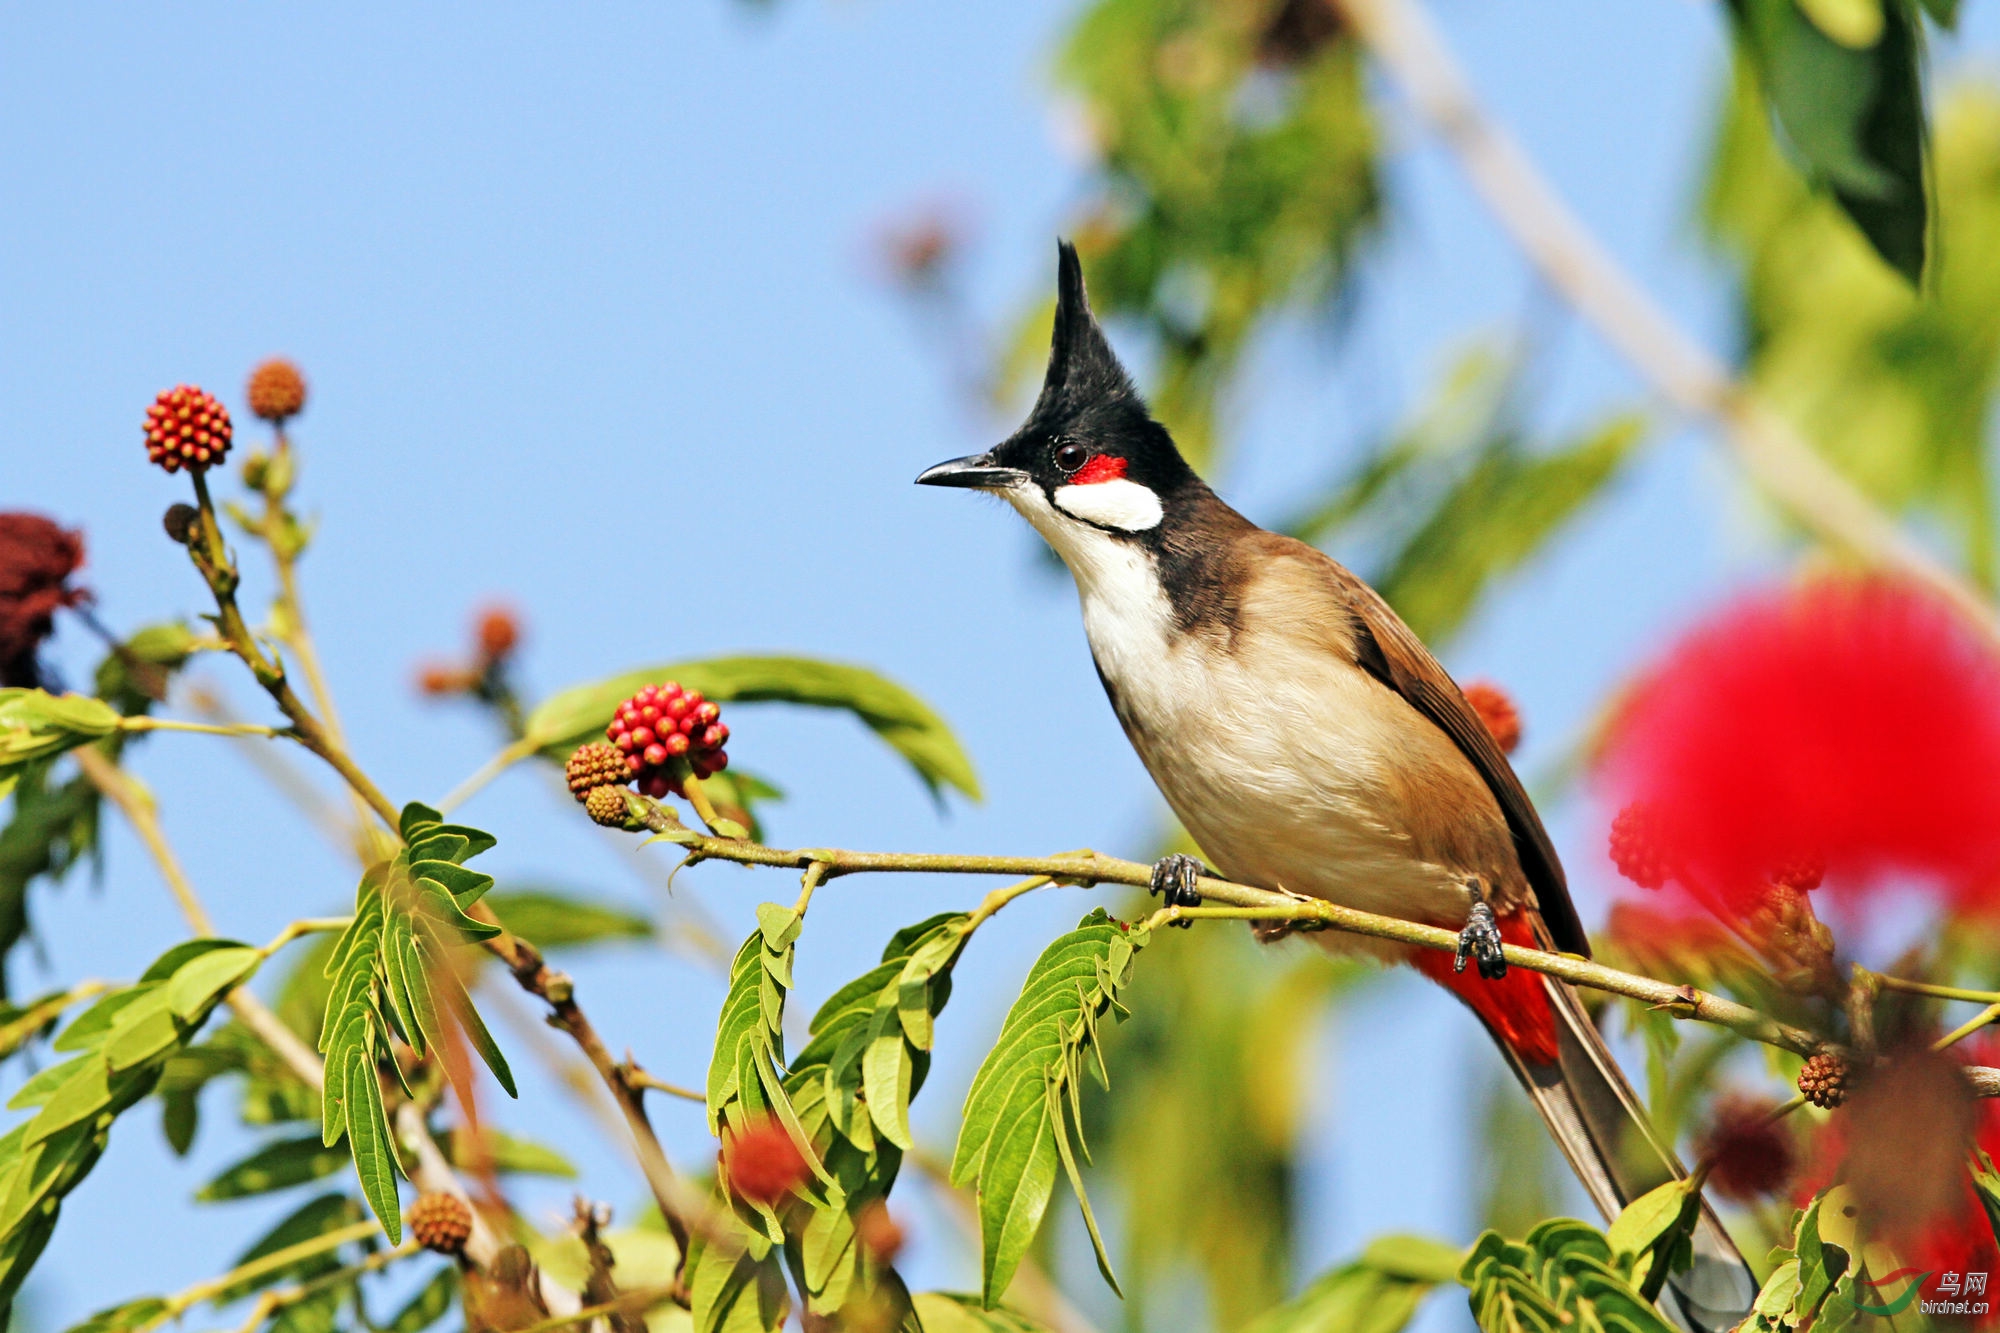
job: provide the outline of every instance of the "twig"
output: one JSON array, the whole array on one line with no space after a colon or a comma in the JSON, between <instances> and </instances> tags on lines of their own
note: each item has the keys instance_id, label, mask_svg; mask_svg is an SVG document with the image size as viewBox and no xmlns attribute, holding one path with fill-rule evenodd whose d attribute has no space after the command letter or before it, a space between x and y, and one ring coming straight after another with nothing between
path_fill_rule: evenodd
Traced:
<instances>
[{"instance_id":1,"label":"twig","mask_svg":"<svg viewBox=\"0 0 2000 1333\"><path fill-rule=\"evenodd\" d=\"M201 522L188 547L195 564L210 587L218 608L219 627L231 650L241 659L288 719L298 740L329 764L392 830L398 826L399 813L291 688L281 664L273 663L257 642L244 619L234 596L239 577L229 559L204 472L191 472Z\"/></svg>"},{"instance_id":2,"label":"twig","mask_svg":"<svg viewBox=\"0 0 2000 1333\"><path fill-rule=\"evenodd\" d=\"M825 864L824 879L862 872L1026 875L1043 881L1088 887L1103 883L1149 886L1152 867L1086 850L1047 857L862 852L827 848L780 849L745 840L710 837L685 828L670 811L643 797L630 798L643 813L636 821L687 851L689 864L707 860L802 869L816 861ZM1606 967L1578 956L1505 945L1506 962L1579 985L1637 999L1677 1017L1719 1024L1761 1042L1809 1056L1831 1045L1808 1032L1782 1024L1744 1005L1685 985L1679 986ZM1165 920L1198 919L1287 920L1439 950L1455 951L1458 935L1445 929L1356 910L1328 902L1202 876L1197 885L1205 906L1167 909L1157 916ZM1009 894L1027 891L1027 884L1010 887Z\"/></svg>"},{"instance_id":3,"label":"twig","mask_svg":"<svg viewBox=\"0 0 2000 1333\"><path fill-rule=\"evenodd\" d=\"M515 1333L549 1333L583 1322L618 1313L643 1314L677 1299L678 1288L665 1287L661 1288L645 1288L620 1294L617 1298L531 1324Z\"/></svg>"},{"instance_id":4,"label":"twig","mask_svg":"<svg viewBox=\"0 0 2000 1333\"><path fill-rule=\"evenodd\" d=\"M1815 451L1799 431L1732 376L1726 364L1676 325L1585 228L1514 139L1481 107L1458 65L1417 0L1335 0L1336 4L1425 120L1457 157L1476 192L1542 275L1679 410L1720 424L1746 470L1770 497L1819 539L1926 583L1959 609L1989 640L2000 641L2000 623L1991 604L1966 580L1927 553Z\"/></svg>"},{"instance_id":5,"label":"twig","mask_svg":"<svg viewBox=\"0 0 2000 1333\"><path fill-rule=\"evenodd\" d=\"M146 847L191 928L200 936L214 936L214 925L162 831L153 799L96 745L85 745L72 752L79 769L98 791L118 807Z\"/></svg>"},{"instance_id":6,"label":"twig","mask_svg":"<svg viewBox=\"0 0 2000 1333\"><path fill-rule=\"evenodd\" d=\"M573 982L565 973L549 968L533 944L506 931L486 941L487 947L506 965L521 987L550 1005L549 1022L567 1033L586 1057L612 1095L624 1119L639 1166L685 1262L689 1241L689 1217L705 1213L705 1202L679 1182L646 1115L641 1091L632 1085L582 1009L575 1003ZM492 916L481 913L475 904L474 915Z\"/></svg>"},{"instance_id":7,"label":"twig","mask_svg":"<svg viewBox=\"0 0 2000 1333\"><path fill-rule=\"evenodd\" d=\"M414 1255L420 1248L413 1239L399 1246L371 1253L356 1263L287 1288L268 1290L261 1293L250 1314L238 1328L237 1333L253 1333L276 1312L301 1302L323 1291L350 1281L364 1274L383 1268L396 1261Z\"/></svg>"},{"instance_id":8,"label":"twig","mask_svg":"<svg viewBox=\"0 0 2000 1333\"><path fill-rule=\"evenodd\" d=\"M516 763L534 755L540 748L533 740L523 739L511 744L487 761L478 769L455 787L440 801L437 808L447 815Z\"/></svg>"},{"instance_id":9,"label":"twig","mask_svg":"<svg viewBox=\"0 0 2000 1333\"><path fill-rule=\"evenodd\" d=\"M1938 1039L1931 1048L1935 1051L1941 1051L1957 1043L2000 1018L2000 1003L1996 1003L1983 1010L1958 1028Z\"/></svg>"},{"instance_id":10,"label":"twig","mask_svg":"<svg viewBox=\"0 0 2000 1333\"><path fill-rule=\"evenodd\" d=\"M1873 975L1878 986L1883 989L1941 999L1955 1000L1986 1004L2000 1003L2000 993L1938 985L1890 976L1877 973Z\"/></svg>"},{"instance_id":11,"label":"twig","mask_svg":"<svg viewBox=\"0 0 2000 1333\"><path fill-rule=\"evenodd\" d=\"M656 1091L680 1099L706 1105L706 1096L704 1092L667 1082L636 1066L628 1063L626 1078L636 1087Z\"/></svg>"},{"instance_id":12,"label":"twig","mask_svg":"<svg viewBox=\"0 0 2000 1333\"><path fill-rule=\"evenodd\" d=\"M134 1327L140 1330L149 1329L170 1319L177 1319L188 1310L244 1283L281 1270L301 1261L379 1233L380 1225L371 1219L328 1231L255 1259L219 1276L196 1284L166 1299L163 1310L152 1319Z\"/></svg>"}]
</instances>

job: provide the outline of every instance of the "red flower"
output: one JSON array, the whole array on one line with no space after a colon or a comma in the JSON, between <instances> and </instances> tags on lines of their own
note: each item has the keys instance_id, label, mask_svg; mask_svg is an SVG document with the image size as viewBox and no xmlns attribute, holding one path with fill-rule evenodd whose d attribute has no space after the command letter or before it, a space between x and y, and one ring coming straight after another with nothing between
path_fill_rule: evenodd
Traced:
<instances>
[{"instance_id":1,"label":"red flower","mask_svg":"<svg viewBox=\"0 0 2000 1333\"><path fill-rule=\"evenodd\" d=\"M493 606L481 613L476 628L476 637L481 660L490 663L497 662L510 656L521 640L521 629L519 619L509 607Z\"/></svg>"},{"instance_id":2,"label":"red flower","mask_svg":"<svg viewBox=\"0 0 2000 1333\"><path fill-rule=\"evenodd\" d=\"M72 607L90 599L87 590L67 584L70 577L85 562L82 533L63 529L43 516L27 513L0 513L0 686L33 687L40 683L36 652L53 630L53 612L60 607Z\"/></svg>"},{"instance_id":3,"label":"red flower","mask_svg":"<svg viewBox=\"0 0 2000 1333\"><path fill-rule=\"evenodd\" d=\"M2000 1250L1967 1170L1959 1134L1969 1127L1973 1143L1990 1157L2000 1153L2000 1098L1966 1098L1962 1089L1924 1086L1927 1059L1906 1057L1870 1074L1875 1087L1872 1109L1858 1091L1851 1105L1830 1115L1816 1136L1809 1165L1791 1196L1799 1208L1836 1182L1849 1185L1850 1208L1869 1209L1871 1193L1884 1196L1872 1204L1872 1224L1902 1263L1935 1273L1970 1271L2000 1273ZM1972 1064L1989 1064L2000 1058L2000 1042L1974 1037L1949 1054ZM2000 1316L1988 1314L1970 1322L1990 1327ZM1922 1293L1928 1298L1938 1295L1934 1277Z\"/></svg>"},{"instance_id":4,"label":"red flower","mask_svg":"<svg viewBox=\"0 0 2000 1333\"><path fill-rule=\"evenodd\" d=\"M768 1117L726 1137L722 1158L729 1187L738 1197L753 1203L773 1206L810 1179L810 1169L803 1154L782 1125Z\"/></svg>"},{"instance_id":5,"label":"red flower","mask_svg":"<svg viewBox=\"0 0 2000 1333\"><path fill-rule=\"evenodd\" d=\"M1503 752L1511 754L1518 745L1522 734L1522 726L1518 709L1508 694L1497 685L1483 680L1472 682L1464 687L1463 694Z\"/></svg>"},{"instance_id":6,"label":"red flower","mask_svg":"<svg viewBox=\"0 0 2000 1333\"><path fill-rule=\"evenodd\" d=\"M1672 830L1667 856L1677 878L1706 903L1746 911L1777 876L1804 883L1821 864L1834 891L1856 892L1895 872L1918 876L1961 906L1974 900L2000 877L2000 663L1945 604L1906 583L1827 580L1748 599L1688 634L1638 687L1612 728L1600 770L1620 800L1645 802L1656 830Z\"/></svg>"},{"instance_id":7,"label":"red flower","mask_svg":"<svg viewBox=\"0 0 2000 1333\"><path fill-rule=\"evenodd\" d=\"M1798 1154L1791 1131L1782 1121L1772 1119L1778 1104L1766 1098L1730 1092L1715 1100L1709 1123L1697 1142L1698 1156L1710 1166L1709 1182L1718 1196L1740 1202L1752 1202L1780 1191L1789 1183L1798 1168Z\"/></svg>"}]
</instances>

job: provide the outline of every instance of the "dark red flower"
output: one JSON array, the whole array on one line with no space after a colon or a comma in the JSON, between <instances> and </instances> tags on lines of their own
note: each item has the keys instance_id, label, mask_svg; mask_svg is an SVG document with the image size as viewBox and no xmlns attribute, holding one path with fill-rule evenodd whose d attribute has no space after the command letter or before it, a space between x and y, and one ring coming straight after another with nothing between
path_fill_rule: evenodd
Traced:
<instances>
[{"instance_id":1,"label":"dark red flower","mask_svg":"<svg viewBox=\"0 0 2000 1333\"><path fill-rule=\"evenodd\" d=\"M1716 1194L1737 1202L1752 1202L1782 1190L1796 1173L1799 1157L1792 1132L1782 1121L1772 1119L1778 1105L1767 1098L1729 1092L1716 1099L1707 1125L1697 1142L1698 1156L1710 1169L1709 1182Z\"/></svg>"},{"instance_id":2,"label":"dark red flower","mask_svg":"<svg viewBox=\"0 0 2000 1333\"><path fill-rule=\"evenodd\" d=\"M64 529L44 516L28 513L0 513L0 686L32 687L41 683L36 654L53 629L53 612L59 608L76 606L90 599L88 591L67 582L85 560L82 533Z\"/></svg>"},{"instance_id":3,"label":"dark red flower","mask_svg":"<svg viewBox=\"0 0 2000 1333\"><path fill-rule=\"evenodd\" d=\"M726 1137L722 1157L730 1189L739 1197L755 1204L774 1205L807 1182L811 1172L804 1155L783 1126L768 1117Z\"/></svg>"},{"instance_id":4,"label":"dark red flower","mask_svg":"<svg viewBox=\"0 0 2000 1333\"><path fill-rule=\"evenodd\" d=\"M1826 580L1747 599L1689 633L1637 687L1612 727L1600 771L1619 801L1641 801L1672 838L1664 859L1690 891L1709 904L1745 911L1779 875L1802 886L1822 864L1832 891L1857 893L1893 874L1914 875L1959 905L1972 904L2000 875L2000 662L1949 607L1914 586L1886 579Z\"/></svg>"}]
</instances>

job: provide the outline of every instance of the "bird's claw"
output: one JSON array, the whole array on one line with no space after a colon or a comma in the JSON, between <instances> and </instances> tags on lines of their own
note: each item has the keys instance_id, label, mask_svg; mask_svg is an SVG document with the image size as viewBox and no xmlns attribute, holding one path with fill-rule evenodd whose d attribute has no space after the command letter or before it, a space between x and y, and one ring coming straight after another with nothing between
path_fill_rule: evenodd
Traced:
<instances>
[{"instance_id":1,"label":"bird's claw","mask_svg":"<svg viewBox=\"0 0 2000 1333\"><path fill-rule=\"evenodd\" d=\"M1502 940L1493 911L1482 897L1473 902L1466 924L1459 934L1454 963L1454 973L1463 973L1469 958L1476 962L1479 975L1486 980L1496 980L1505 976L1508 969L1502 947Z\"/></svg>"},{"instance_id":2,"label":"bird's claw","mask_svg":"<svg viewBox=\"0 0 2000 1333\"><path fill-rule=\"evenodd\" d=\"M1193 857L1182 854L1172 854L1159 859L1152 868L1148 892L1160 894L1167 907L1191 907L1200 905L1202 899L1197 887L1198 879L1209 872L1202 862ZM1191 920L1182 919L1172 923L1185 928L1191 926Z\"/></svg>"}]
</instances>

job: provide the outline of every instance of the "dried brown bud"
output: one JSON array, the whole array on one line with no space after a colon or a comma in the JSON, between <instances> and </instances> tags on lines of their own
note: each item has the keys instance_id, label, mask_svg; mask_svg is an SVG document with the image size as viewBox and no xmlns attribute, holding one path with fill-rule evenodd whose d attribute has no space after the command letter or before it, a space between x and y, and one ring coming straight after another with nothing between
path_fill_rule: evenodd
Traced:
<instances>
[{"instance_id":1,"label":"dried brown bud","mask_svg":"<svg viewBox=\"0 0 2000 1333\"><path fill-rule=\"evenodd\" d=\"M294 363L282 358L273 358L262 363L254 369L248 381L246 396L253 414L265 420L280 423L301 411L307 399L307 387L302 374Z\"/></svg>"},{"instance_id":2,"label":"dried brown bud","mask_svg":"<svg viewBox=\"0 0 2000 1333\"><path fill-rule=\"evenodd\" d=\"M163 527L170 540L186 546L195 534L199 517L199 510L194 506L184 503L170 505L163 516Z\"/></svg>"},{"instance_id":3,"label":"dried brown bud","mask_svg":"<svg viewBox=\"0 0 2000 1333\"><path fill-rule=\"evenodd\" d=\"M565 770L568 786L576 800L583 803L592 790L609 785L623 786L632 779L632 770L624 754L612 745L601 742L592 742L579 747L566 761Z\"/></svg>"},{"instance_id":4,"label":"dried brown bud","mask_svg":"<svg viewBox=\"0 0 2000 1333\"><path fill-rule=\"evenodd\" d=\"M1844 1057L1823 1052L1810 1057L1803 1066L1797 1080L1798 1089L1813 1105L1822 1109L1836 1109L1846 1101L1849 1069Z\"/></svg>"},{"instance_id":5,"label":"dried brown bud","mask_svg":"<svg viewBox=\"0 0 2000 1333\"><path fill-rule=\"evenodd\" d=\"M509 608L495 606L483 612L477 624L476 635L479 653L483 661L494 662L509 656L519 644L521 633L519 620Z\"/></svg>"},{"instance_id":6,"label":"dried brown bud","mask_svg":"<svg viewBox=\"0 0 2000 1333\"><path fill-rule=\"evenodd\" d=\"M471 1232L472 1216L469 1205L454 1194L435 1192L420 1195L407 1211L406 1218L412 1237L424 1247L440 1254L455 1255L462 1253Z\"/></svg>"}]
</instances>

